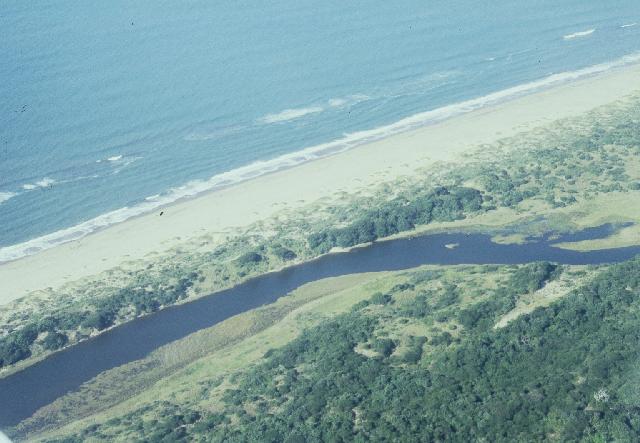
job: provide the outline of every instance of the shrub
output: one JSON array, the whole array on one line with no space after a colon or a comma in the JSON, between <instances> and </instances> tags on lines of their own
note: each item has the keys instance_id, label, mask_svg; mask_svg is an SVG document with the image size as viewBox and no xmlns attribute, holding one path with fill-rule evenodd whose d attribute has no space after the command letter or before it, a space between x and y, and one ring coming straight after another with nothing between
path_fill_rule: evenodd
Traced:
<instances>
[{"instance_id":1,"label":"shrub","mask_svg":"<svg viewBox=\"0 0 640 443\"><path fill-rule=\"evenodd\" d=\"M377 352L381 354L382 356L386 357L390 356L393 352L396 346L393 340L386 338L382 339L376 339L373 343L373 349Z\"/></svg>"},{"instance_id":2,"label":"shrub","mask_svg":"<svg viewBox=\"0 0 640 443\"><path fill-rule=\"evenodd\" d=\"M389 294L385 294L378 292L371 297L370 301L372 304L376 304L385 305L391 303L393 299L391 295Z\"/></svg>"},{"instance_id":3,"label":"shrub","mask_svg":"<svg viewBox=\"0 0 640 443\"><path fill-rule=\"evenodd\" d=\"M100 330L102 330L112 326L115 320L115 315L113 312L105 311L98 311L88 315L82 323L82 326L88 328L94 328Z\"/></svg>"},{"instance_id":4,"label":"shrub","mask_svg":"<svg viewBox=\"0 0 640 443\"><path fill-rule=\"evenodd\" d=\"M262 261L263 260L263 256L257 252L251 251L240 256L237 260L238 264L243 265L248 265L258 263Z\"/></svg>"},{"instance_id":5,"label":"shrub","mask_svg":"<svg viewBox=\"0 0 640 443\"><path fill-rule=\"evenodd\" d=\"M277 246L273 248L273 253L280 259L284 261L289 261L295 259L297 256L295 252L291 250L281 246Z\"/></svg>"},{"instance_id":6,"label":"shrub","mask_svg":"<svg viewBox=\"0 0 640 443\"><path fill-rule=\"evenodd\" d=\"M65 334L53 331L55 332L48 332L42 343L46 350L56 350L62 347L67 344L68 338Z\"/></svg>"}]
</instances>

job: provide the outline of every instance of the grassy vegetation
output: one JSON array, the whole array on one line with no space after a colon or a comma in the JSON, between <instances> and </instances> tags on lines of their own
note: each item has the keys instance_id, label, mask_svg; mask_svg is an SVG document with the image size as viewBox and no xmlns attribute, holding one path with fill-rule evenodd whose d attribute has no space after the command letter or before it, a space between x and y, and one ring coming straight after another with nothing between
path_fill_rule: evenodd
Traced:
<instances>
[{"instance_id":1,"label":"grassy vegetation","mask_svg":"<svg viewBox=\"0 0 640 443\"><path fill-rule=\"evenodd\" d=\"M408 271L356 277L329 291L321 289L324 282L314 283L315 295L301 292L282 303L298 305L270 327L227 348L221 348L179 370L132 399L94 416L45 434L31 434L30 438L51 441L357 441L372 440L535 441L634 441L640 433L640 378L636 370L640 290L640 258L621 264L598 268L558 267L548 263L512 266L423 267ZM556 282L564 287L560 294L555 291L551 301L526 311L518 310L531 301L546 299ZM581 282L579 287L564 285L571 281Z\"/></svg>"},{"instance_id":2,"label":"grassy vegetation","mask_svg":"<svg viewBox=\"0 0 640 443\"><path fill-rule=\"evenodd\" d=\"M199 389L198 384L191 385L190 381L195 379L204 380L216 379L232 370L236 370L261 358L267 348L282 346L297 336L303 329L347 310L354 304L376 291L388 289L397 279L391 274L382 272L351 275L323 280L302 286L273 304L235 316L217 325L160 348L144 359L107 371L83 386L81 390L65 396L40 411L28 421L22 423L19 429L23 432L58 427L72 420L101 411L99 415L119 413L159 397L191 398ZM175 394L176 387L182 392Z\"/></svg>"},{"instance_id":3,"label":"grassy vegetation","mask_svg":"<svg viewBox=\"0 0 640 443\"><path fill-rule=\"evenodd\" d=\"M634 204L640 198L640 194L615 192L596 196L571 209L570 215L578 227L587 227L607 223L618 223L631 222L632 224L619 230L612 235L605 238L569 243L564 243L557 245L564 248L583 251L588 250L623 247L637 245L640 241L640 204Z\"/></svg>"},{"instance_id":4,"label":"grassy vegetation","mask_svg":"<svg viewBox=\"0 0 640 443\"><path fill-rule=\"evenodd\" d=\"M297 213L284 214L237 232L217 246L207 237L175 250L169 255L148 260L55 290L43 291L0 308L0 370L1 376L63 346L74 344L119 323L234 285L254 276L316 257L336 247L347 247L403 233L452 228L490 229L513 240L554 230L570 230L607 221L640 222L640 213L628 202L640 201L640 133L637 122L640 118L640 98L634 97L626 101L594 111L586 116L560 122L483 147L456 164L442 165L395 183L385 183L365 195L350 195L337 202L318 202ZM629 227L607 241L574 245L578 248L638 244L638 227Z\"/></svg>"}]
</instances>

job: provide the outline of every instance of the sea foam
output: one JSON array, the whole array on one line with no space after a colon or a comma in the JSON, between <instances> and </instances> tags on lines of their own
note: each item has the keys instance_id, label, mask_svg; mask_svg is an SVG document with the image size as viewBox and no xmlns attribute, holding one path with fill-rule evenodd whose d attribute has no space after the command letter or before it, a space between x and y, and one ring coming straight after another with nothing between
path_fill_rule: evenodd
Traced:
<instances>
[{"instance_id":1,"label":"sea foam","mask_svg":"<svg viewBox=\"0 0 640 443\"><path fill-rule=\"evenodd\" d=\"M596 31L595 27L594 29L591 29L570 34L564 35L563 38L565 40L572 40L577 38L584 37L588 36L592 34Z\"/></svg>"},{"instance_id":2,"label":"sea foam","mask_svg":"<svg viewBox=\"0 0 640 443\"><path fill-rule=\"evenodd\" d=\"M596 65L578 70L554 74L539 80L519 85L476 98L456 103L410 116L391 124L372 129L346 134L340 139L310 147L269 160L257 161L242 167L216 175L207 180L194 180L161 194L148 197L138 204L109 212L80 224L15 245L0 248L0 262L14 260L60 244L78 239L98 230L142 214L149 213L182 199L192 197L205 192L215 190L266 174L293 167L303 163L343 152L359 145L383 139L389 136L445 120L452 117L493 105L551 87L640 62L640 52L610 62Z\"/></svg>"},{"instance_id":3,"label":"sea foam","mask_svg":"<svg viewBox=\"0 0 640 443\"><path fill-rule=\"evenodd\" d=\"M243 125L236 125L219 127L211 126L207 127L206 124L204 127L200 127L193 131L183 137L183 141L206 141L218 139L230 135L240 132L247 127Z\"/></svg>"},{"instance_id":4,"label":"sea foam","mask_svg":"<svg viewBox=\"0 0 640 443\"><path fill-rule=\"evenodd\" d=\"M28 191L30 190L34 190L40 188L44 188L49 187L56 183L56 180L53 179L48 177L44 177L43 179L39 180L34 183L27 183L22 185L23 189Z\"/></svg>"},{"instance_id":5,"label":"sea foam","mask_svg":"<svg viewBox=\"0 0 640 443\"><path fill-rule=\"evenodd\" d=\"M269 124L273 123L277 123L289 121L303 117L312 114L322 112L325 108L318 106L311 107L289 109L286 109L280 112L272 114L269 114L259 119L263 123Z\"/></svg>"},{"instance_id":6,"label":"sea foam","mask_svg":"<svg viewBox=\"0 0 640 443\"><path fill-rule=\"evenodd\" d=\"M14 197L18 195L18 193L5 191L1 191L3 192L0 192L0 203L1 203L5 202Z\"/></svg>"},{"instance_id":7,"label":"sea foam","mask_svg":"<svg viewBox=\"0 0 640 443\"><path fill-rule=\"evenodd\" d=\"M304 117L313 114L321 113L329 108L340 108L353 105L369 99L369 96L362 94L354 94L346 97L329 99L326 103L326 105L318 105L298 108L286 109L280 112L266 115L258 119L258 122L264 124L279 123L286 122Z\"/></svg>"}]
</instances>

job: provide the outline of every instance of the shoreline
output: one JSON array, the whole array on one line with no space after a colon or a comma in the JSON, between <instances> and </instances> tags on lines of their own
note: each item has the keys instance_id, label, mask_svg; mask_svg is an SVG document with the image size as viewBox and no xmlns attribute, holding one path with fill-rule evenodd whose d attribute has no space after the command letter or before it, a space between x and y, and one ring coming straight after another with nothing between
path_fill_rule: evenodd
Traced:
<instances>
[{"instance_id":1,"label":"shoreline","mask_svg":"<svg viewBox=\"0 0 640 443\"><path fill-rule=\"evenodd\" d=\"M130 207L126 206L105 213L75 225L68 227L15 244L0 247L0 266L47 250L68 243L76 241L118 224L165 209L185 201L197 198L262 177L343 153L347 151L405 133L421 129L477 111L578 81L583 80L633 67L640 64L640 52L636 52L611 61L575 70L552 74L542 78L496 91L483 96L473 98L414 114L389 124L345 134L342 138L308 147L267 160L257 160L249 164L217 174L206 180L194 180L159 194L148 197Z\"/></svg>"},{"instance_id":2,"label":"shoreline","mask_svg":"<svg viewBox=\"0 0 640 443\"><path fill-rule=\"evenodd\" d=\"M125 221L102 228L83 237L12 261L0 263L0 278L5 288L0 297L0 306L36 290L55 287L111 269L127 261L142 259L152 254L162 253L187 241L206 235L223 235L231 230L269 217L285 209L296 209L310 202L344 192L351 192L412 173L417 169L442 161L452 161L460 154L481 145L560 119L579 114L620 99L640 88L640 64L629 64L598 73L586 74L580 78L517 96L510 96L501 101L377 140L352 147L344 151L302 163L192 196L184 197L175 202L159 207L152 212L135 216ZM327 171L331 171L331 183L327 179ZM162 218L157 215L160 210L166 211Z\"/></svg>"}]
</instances>

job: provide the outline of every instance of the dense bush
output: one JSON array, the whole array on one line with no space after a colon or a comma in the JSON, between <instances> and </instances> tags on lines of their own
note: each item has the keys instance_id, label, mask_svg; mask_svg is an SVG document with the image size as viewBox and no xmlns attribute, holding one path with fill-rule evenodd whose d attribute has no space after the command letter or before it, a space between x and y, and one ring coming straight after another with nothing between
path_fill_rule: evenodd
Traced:
<instances>
[{"instance_id":1,"label":"dense bush","mask_svg":"<svg viewBox=\"0 0 640 443\"><path fill-rule=\"evenodd\" d=\"M36 325L31 322L21 329L10 334L4 337L0 340L0 367L12 364L29 357L31 354L30 346L35 341L38 336L38 329Z\"/></svg>"},{"instance_id":2,"label":"dense bush","mask_svg":"<svg viewBox=\"0 0 640 443\"><path fill-rule=\"evenodd\" d=\"M289 261L295 259L297 256L295 252L289 249L279 245L274 247L273 248L272 250L275 256L284 261Z\"/></svg>"},{"instance_id":3,"label":"dense bush","mask_svg":"<svg viewBox=\"0 0 640 443\"><path fill-rule=\"evenodd\" d=\"M238 258L237 261L239 265L244 266L261 262L263 260L263 256L260 254L256 252L252 251L245 253Z\"/></svg>"},{"instance_id":4,"label":"dense bush","mask_svg":"<svg viewBox=\"0 0 640 443\"><path fill-rule=\"evenodd\" d=\"M415 364L419 362L422 356L423 352L423 346L426 341L426 337L416 337L412 336L408 345L408 349L404 353L401 358L404 363Z\"/></svg>"},{"instance_id":5,"label":"dense bush","mask_svg":"<svg viewBox=\"0 0 640 443\"><path fill-rule=\"evenodd\" d=\"M31 354L30 346L32 342L25 341L18 335L10 335L10 336L3 338L0 347L0 367L12 364L29 357Z\"/></svg>"},{"instance_id":6,"label":"dense bush","mask_svg":"<svg viewBox=\"0 0 640 443\"><path fill-rule=\"evenodd\" d=\"M392 296L389 294L385 294L378 292L373 295L370 300L370 303L375 304L379 304L383 305L391 303L393 300Z\"/></svg>"},{"instance_id":7,"label":"dense bush","mask_svg":"<svg viewBox=\"0 0 640 443\"><path fill-rule=\"evenodd\" d=\"M515 272L511 277L508 285L508 289L519 294L530 293L542 288L545 283L558 275L561 269L558 265L548 262L535 262L519 268Z\"/></svg>"},{"instance_id":8,"label":"dense bush","mask_svg":"<svg viewBox=\"0 0 640 443\"><path fill-rule=\"evenodd\" d=\"M393 352L396 346L393 340L388 338L384 338L380 339L375 339L373 343L373 349L384 357L390 356Z\"/></svg>"},{"instance_id":9,"label":"dense bush","mask_svg":"<svg viewBox=\"0 0 640 443\"><path fill-rule=\"evenodd\" d=\"M68 337L65 334L57 332L49 332L44 339L42 343L46 350L56 350L66 345L68 341Z\"/></svg>"},{"instance_id":10,"label":"dense bush","mask_svg":"<svg viewBox=\"0 0 640 443\"><path fill-rule=\"evenodd\" d=\"M451 334L450 333L445 331L437 335L436 335L430 340L430 344L434 346L445 345L449 345L453 342L453 338Z\"/></svg>"},{"instance_id":11,"label":"dense bush","mask_svg":"<svg viewBox=\"0 0 640 443\"><path fill-rule=\"evenodd\" d=\"M404 304L400 307L398 312L402 315L408 317L423 318L427 316L432 310L429 303L427 294L420 294L415 297L414 302L410 303Z\"/></svg>"},{"instance_id":12,"label":"dense bush","mask_svg":"<svg viewBox=\"0 0 640 443\"><path fill-rule=\"evenodd\" d=\"M149 290L138 287L134 288L127 287L116 291L113 295L93 302L92 309L81 312L73 311L64 311L29 323L24 327L5 336L0 339L0 367L7 366L31 356L31 347L40 333L47 332L42 344L46 350L55 350L67 344L68 336L63 332L80 328L103 330L114 325L121 313L129 308L133 307L137 315L156 311L163 305L169 305L185 297L188 290L200 275L193 273L166 287L159 287L155 290Z\"/></svg>"},{"instance_id":13,"label":"dense bush","mask_svg":"<svg viewBox=\"0 0 640 443\"><path fill-rule=\"evenodd\" d=\"M473 305L460 311L458 315L458 320L466 329L486 329L492 327L499 316L513 309L519 296L538 290L548 281L558 276L562 270L561 266L548 262L535 262L520 267L513 273L505 284L498 287L491 299Z\"/></svg>"},{"instance_id":14,"label":"dense bush","mask_svg":"<svg viewBox=\"0 0 640 443\"><path fill-rule=\"evenodd\" d=\"M386 441L491 441L500 442L556 440L561 441L638 441L640 437L640 382L637 369L640 334L640 258L614 266L583 287L554 304L517 318L502 329L468 330L455 339L447 332L437 332L426 346L435 347L427 357L423 356L424 337L409 337L400 356L394 355L395 343L391 338L376 338L380 323L401 312L396 304L378 305L385 315L373 315L367 304L358 304L353 310L303 332L299 337L283 347L268 352L263 363L245 370L217 402L216 412L205 410L187 420L179 405L150 415L143 410L125 417L127 429L135 429L140 441L181 441L270 442L293 441L317 442ZM515 272L503 288L528 289L550 268L542 264L528 265L530 280ZM356 352L357 345L370 342L380 355L369 357ZM498 290L485 304L503 304L504 292ZM496 313L491 310L479 310L478 319L494 321ZM83 439L100 435L101 427L79 434Z\"/></svg>"},{"instance_id":15,"label":"dense bush","mask_svg":"<svg viewBox=\"0 0 640 443\"><path fill-rule=\"evenodd\" d=\"M640 435L640 408L635 404L625 404L622 395L639 357L638 339L639 301L635 295L640 288L640 259L614 267L579 292L552 306L521 317L504 329L466 335L461 344L438 355L428 369L396 367L387 359L369 359L353 352L353 345L371 334L372 321L356 313L348 314L314 329L270 356L270 362L251 371L239 388L229 393L228 404L246 404L252 396L263 396L278 408L247 415L241 407L226 411L238 420L238 424L221 426L212 430L213 441L280 441L291 435L301 436L307 441L401 440L442 441L541 441L553 433L562 441L577 441L591 435L602 441L636 441ZM304 364L304 376L288 387L289 394L283 399L272 387L280 368L292 368ZM393 341L383 338L373 346L389 356ZM416 346L403 357L409 362L419 362L421 350ZM452 342L449 333L441 333L431 342L443 346ZM528 271L548 268L536 263ZM514 286L523 283L519 274L513 281ZM353 410L357 410L358 424L354 425ZM528 282L518 288L531 288ZM492 320L495 313L485 312Z\"/></svg>"},{"instance_id":16,"label":"dense bush","mask_svg":"<svg viewBox=\"0 0 640 443\"><path fill-rule=\"evenodd\" d=\"M384 204L380 207L366 212L346 227L338 228L332 228L310 235L308 239L310 247L314 250L320 252L326 252L335 246L348 247L373 241L380 238L412 229L417 225L427 224L433 221L449 221L456 220L475 212L482 210L483 197L479 190L463 187L438 187L425 194L419 195L409 200L402 198L398 198Z\"/></svg>"}]
</instances>

